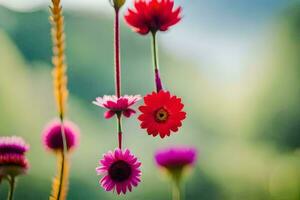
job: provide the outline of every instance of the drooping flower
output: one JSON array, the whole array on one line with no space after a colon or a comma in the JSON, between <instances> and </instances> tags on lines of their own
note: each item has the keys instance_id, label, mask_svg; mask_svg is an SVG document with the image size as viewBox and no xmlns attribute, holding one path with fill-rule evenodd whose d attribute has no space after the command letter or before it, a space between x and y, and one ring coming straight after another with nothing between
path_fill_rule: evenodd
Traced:
<instances>
[{"instance_id":1,"label":"drooping flower","mask_svg":"<svg viewBox=\"0 0 300 200\"><path fill-rule=\"evenodd\" d=\"M22 155L27 151L29 150L29 145L25 143L25 142L21 137L13 136L11 137L0 137L0 154L5 154L9 153L14 154L18 154Z\"/></svg>"},{"instance_id":2,"label":"drooping flower","mask_svg":"<svg viewBox=\"0 0 300 200\"><path fill-rule=\"evenodd\" d=\"M0 154L0 176L5 176L9 175L14 177L18 175L25 174L27 171L29 167L29 165L28 161L25 156L25 155L16 154L12 153L9 153L5 154Z\"/></svg>"},{"instance_id":3,"label":"drooping flower","mask_svg":"<svg viewBox=\"0 0 300 200\"><path fill-rule=\"evenodd\" d=\"M46 127L43 132L43 141L45 148L51 150L56 151L63 150L63 144L62 131L61 122L58 120L53 120L53 121L49 123ZM73 122L69 121L65 121L63 124L66 141L67 146L67 150L71 150L75 148L78 144L79 140L79 129Z\"/></svg>"},{"instance_id":4,"label":"drooping flower","mask_svg":"<svg viewBox=\"0 0 300 200\"><path fill-rule=\"evenodd\" d=\"M151 31L153 33L160 31L166 31L172 26L179 22L181 18L180 13L181 15L181 7L174 8L174 0L135 0L134 5L134 9L128 9L128 10L125 16L125 20L128 25L132 27L134 31L143 35L147 34Z\"/></svg>"},{"instance_id":5,"label":"drooping flower","mask_svg":"<svg viewBox=\"0 0 300 200\"><path fill-rule=\"evenodd\" d=\"M188 166L193 166L195 163L197 156L197 151L195 148L187 147L172 147L174 148L170 148L159 150L155 153L155 160L158 166L171 170L174 169L182 169Z\"/></svg>"},{"instance_id":6,"label":"drooping flower","mask_svg":"<svg viewBox=\"0 0 300 200\"><path fill-rule=\"evenodd\" d=\"M166 136L170 136L171 131L176 132L178 131L178 128L182 126L182 122L186 117L186 113L182 110L184 106L181 102L181 99L175 96L171 96L169 92L161 90L157 93L153 92L144 97L144 105L140 106L139 109L142 113L138 118L141 122L141 128L146 129L149 135L157 136L159 134L162 139Z\"/></svg>"},{"instance_id":7,"label":"drooping flower","mask_svg":"<svg viewBox=\"0 0 300 200\"><path fill-rule=\"evenodd\" d=\"M112 117L116 114L119 115L123 114L124 116L128 118L137 112L131 108L130 107L135 104L135 103L141 99L141 96L139 95L128 95L122 96L119 98L113 95L111 96L106 95L102 98L103 97L97 97L95 102L94 100L93 102L94 104L101 107L106 108L109 110L105 112L104 115L105 118L108 119Z\"/></svg>"},{"instance_id":8,"label":"drooping flower","mask_svg":"<svg viewBox=\"0 0 300 200\"><path fill-rule=\"evenodd\" d=\"M102 187L107 191L116 190L118 195L122 193L125 194L128 189L131 193L133 185L135 188L139 184L140 180L141 173L140 168L141 164L133 154L127 149L123 151L117 148L114 152L109 151L108 153L104 154L103 158L98 162L101 166L96 168L98 175L103 175L103 178L99 182Z\"/></svg>"}]
</instances>

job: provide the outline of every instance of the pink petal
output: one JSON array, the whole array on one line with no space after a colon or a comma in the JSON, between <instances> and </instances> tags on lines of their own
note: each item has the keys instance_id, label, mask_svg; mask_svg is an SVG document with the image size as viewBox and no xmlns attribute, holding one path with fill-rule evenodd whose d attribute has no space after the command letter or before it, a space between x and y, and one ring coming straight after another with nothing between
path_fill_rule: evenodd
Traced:
<instances>
[{"instance_id":1,"label":"pink petal","mask_svg":"<svg viewBox=\"0 0 300 200\"><path fill-rule=\"evenodd\" d=\"M123 110L123 115L128 118L132 115L136 113L137 112L132 109L128 109L124 111Z\"/></svg>"},{"instance_id":2,"label":"pink petal","mask_svg":"<svg viewBox=\"0 0 300 200\"><path fill-rule=\"evenodd\" d=\"M120 184L117 184L116 186L116 190L118 195L122 192L121 191L122 188Z\"/></svg>"},{"instance_id":3,"label":"pink petal","mask_svg":"<svg viewBox=\"0 0 300 200\"><path fill-rule=\"evenodd\" d=\"M104 113L104 117L107 119L109 119L115 115L115 112L111 110L109 110Z\"/></svg>"}]
</instances>

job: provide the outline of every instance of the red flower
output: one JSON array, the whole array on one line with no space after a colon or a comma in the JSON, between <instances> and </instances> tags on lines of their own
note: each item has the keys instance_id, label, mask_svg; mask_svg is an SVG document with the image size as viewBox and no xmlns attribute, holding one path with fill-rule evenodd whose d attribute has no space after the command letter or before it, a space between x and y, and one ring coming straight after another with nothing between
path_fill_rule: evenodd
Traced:
<instances>
[{"instance_id":1,"label":"red flower","mask_svg":"<svg viewBox=\"0 0 300 200\"><path fill-rule=\"evenodd\" d=\"M159 30L162 31L166 31L170 27L174 25L180 21L181 17L180 15L181 11L181 7L177 7L176 9L173 9L174 5L174 0L135 0L134 5L135 9L128 9L126 16L125 14L125 19L129 26L133 27L133 30L143 35L147 34L150 31L154 33Z\"/></svg>"},{"instance_id":2,"label":"red flower","mask_svg":"<svg viewBox=\"0 0 300 200\"><path fill-rule=\"evenodd\" d=\"M161 90L158 93L154 92L144 97L144 101L145 105L139 107L139 109L142 113L138 118L141 122L141 128L146 129L149 135L157 136L159 134L162 139L166 136L170 136L171 131L176 132L178 131L178 128L182 126L181 121L186 118L186 113L182 111L184 106L181 102L181 99L175 96L171 96L169 92Z\"/></svg>"}]
</instances>

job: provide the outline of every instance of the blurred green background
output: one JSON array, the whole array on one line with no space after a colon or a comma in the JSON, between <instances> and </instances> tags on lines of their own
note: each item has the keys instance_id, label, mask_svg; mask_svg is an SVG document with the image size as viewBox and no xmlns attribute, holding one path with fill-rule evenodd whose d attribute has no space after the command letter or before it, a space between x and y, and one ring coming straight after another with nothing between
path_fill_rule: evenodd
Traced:
<instances>
[{"instance_id":1,"label":"blurred green background","mask_svg":"<svg viewBox=\"0 0 300 200\"><path fill-rule=\"evenodd\" d=\"M67 41L67 54L70 97L68 109L68 118L77 123L81 130L80 146L73 154L68 199L77 200L90 199L166 200L171 199L169 182L160 175L153 162L153 153L155 149L177 144L197 146L200 153L198 163L195 169L185 182L185 195L187 200L299 200L300 196L300 20L300 2L295 0L255 0L251 1L237 0L188 1L180 0L176 1L177 5L183 5L183 21L168 32L159 35L161 73L166 88L183 99L188 117L179 133L163 140L148 136L139 126L136 117L124 120L125 144L142 162L142 183L130 194L118 197L114 194L105 192L98 184L95 168L103 153L115 148L117 141L115 121L103 119L103 111L91 103L95 97L114 93L113 64L113 25L112 11L107 1L100 0L78 1L64 1ZM52 94L50 25L48 21L48 1L0 0L0 135L19 135L25 138L32 147L28 155L32 167L28 175L20 178L17 186L16 199L47 199L50 192L51 182L55 172L55 159L53 155L45 151L41 143L41 131L46 123L57 115ZM123 93L144 95L154 89L151 58L150 38L133 33L122 21L122 69ZM7 184L0 184L0 199L6 199Z\"/></svg>"}]
</instances>

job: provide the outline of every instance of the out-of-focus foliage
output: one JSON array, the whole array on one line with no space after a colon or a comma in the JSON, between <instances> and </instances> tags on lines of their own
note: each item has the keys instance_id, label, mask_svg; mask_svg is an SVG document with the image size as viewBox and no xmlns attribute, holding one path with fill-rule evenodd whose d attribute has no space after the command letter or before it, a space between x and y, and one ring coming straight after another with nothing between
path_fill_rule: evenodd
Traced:
<instances>
[{"instance_id":1,"label":"out-of-focus foliage","mask_svg":"<svg viewBox=\"0 0 300 200\"><path fill-rule=\"evenodd\" d=\"M125 143L142 162L143 180L139 187L123 199L138 200L165 200L170 198L168 181L163 180L153 164L152 153L156 148L173 144L188 144L196 146L200 152L199 162L193 174L186 181L185 192L188 200L212 200L229 199L262 200L275 199L298 200L300 196L300 106L300 62L299 58L300 48L300 7L294 7L277 19L274 27L269 33L263 53L253 58L252 66L241 84L219 86L205 78L195 63L182 57L174 56L163 48L160 48L162 76L168 89L182 98L186 106L188 117L178 135L162 140L148 136L140 127L134 118L124 121ZM28 176L20 178L15 199L46 199L50 193L51 179L55 173L55 160L52 155L44 151L41 142L41 131L46 123L56 115L54 101L52 94L50 28L47 11L38 11L27 13L19 13L0 6L0 135L22 135L31 145L30 158L31 168ZM117 137L113 121L104 121L101 110L91 104L94 97L114 93L113 76L112 19L103 15L66 11L67 56L70 94L69 117L79 125L82 131L80 148L74 152L72 159L69 199L116 199L114 194L104 192L98 184L95 168L103 153L115 146ZM141 37L134 34L124 25L122 29L123 93L134 94L145 94L153 89L149 38ZM0 185L0 199L5 198L7 187L4 183Z\"/></svg>"}]
</instances>

